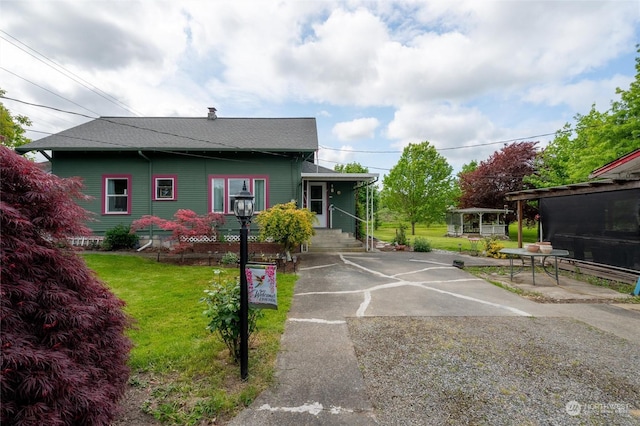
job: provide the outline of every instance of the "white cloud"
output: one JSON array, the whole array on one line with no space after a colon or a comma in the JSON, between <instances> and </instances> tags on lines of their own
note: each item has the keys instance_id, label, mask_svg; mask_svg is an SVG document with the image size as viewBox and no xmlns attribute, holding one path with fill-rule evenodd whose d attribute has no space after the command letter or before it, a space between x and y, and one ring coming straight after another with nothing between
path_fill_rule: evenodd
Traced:
<instances>
[{"instance_id":1,"label":"white cloud","mask_svg":"<svg viewBox=\"0 0 640 426\"><path fill-rule=\"evenodd\" d=\"M536 86L527 91L524 96L523 100L537 104L542 104L554 106L565 104L569 106L572 110L583 114L589 111L591 105L595 103L597 111L606 111L610 106L610 102L616 98L615 93L617 88L627 88L633 80L631 77L616 74L612 78L597 80L585 79L572 84L552 84Z\"/></svg>"},{"instance_id":2,"label":"white cloud","mask_svg":"<svg viewBox=\"0 0 640 426\"><path fill-rule=\"evenodd\" d=\"M318 156L319 164L330 169L334 169L336 164L346 164L355 161L356 155L353 151L353 147L349 145L343 145L338 149L332 149L320 148L318 152Z\"/></svg>"},{"instance_id":3,"label":"white cloud","mask_svg":"<svg viewBox=\"0 0 640 426\"><path fill-rule=\"evenodd\" d=\"M640 31L640 10L636 1L479 1L473 0L372 2L367 0L206 2L195 0L176 2L93 2L53 1L3 1L3 38L13 36L144 115L205 116L207 106L217 106L220 116L237 116L315 114L324 121L327 140L319 141L326 146L368 138L370 150L388 150L390 142L401 148L407 143L429 140L452 162L486 158L500 145L449 151L444 149L555 131L577 112L586 112L595 101L599 109L606 109L617 87L626 88L635 75L632 63L627 70L611 70L621 58L631 61ZM0 70L1 86L11 97L93 115L87 111L37 87L36 83L101 115L127 115L127 111L50 68L5 40L0 40L3 66L23 79ZM16 112L23 111L34 119L34 128L56 132L86 119L9 103ZM356 160L352 154L328 150L320 156L342 163ZM396 113L383 132L379 123L387 123L389 111ZM374 164L384 168L389 155Z\"/></svg>"},{"instance_id":4,"label":"white cloud","mask_svg":"<svg viewBox=\"0 0 640 426\"><path fill-rule=\"evenodd\" d=\"M364 118L357 119L347 122L338 123L333 127L332 132L339 140L344 141L369 138L370 139L374 137L376 128L379 126L379 119L372 117Z\"/></svg>"}]
</instances>

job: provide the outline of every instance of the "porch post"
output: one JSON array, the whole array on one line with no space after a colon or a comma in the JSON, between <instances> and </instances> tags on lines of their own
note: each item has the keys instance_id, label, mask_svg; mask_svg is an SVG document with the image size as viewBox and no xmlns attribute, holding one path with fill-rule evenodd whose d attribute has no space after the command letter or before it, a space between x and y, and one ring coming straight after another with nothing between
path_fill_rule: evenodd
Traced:
<instances>
[{"instance_id":1,"label":"porch post","mask_svg":"<svg viewBox=\"0 0 640 426\"><path fill-rule=\"evenodd\" d=\"M522 234L522 219L523 211L522 200L517 200L517 208L518 230L518 248L522 248L523 247Z\"/></svg>"},{"instance_id":2,"label":"porch post","mask_svg":"<svg viewBox=\"0 0 640 426\"><path fill-rule=\"evenodd\" d=\"M369 252L369 231L370 233L369 224L369 185L366 185L365 190L366 188L366 204L365 202L366 207L365 212L366 230L366 234L365 236L366 240L365 247L365 251ZM356 220L357 227L359 225Z\"/></svg>"}]
</instances>

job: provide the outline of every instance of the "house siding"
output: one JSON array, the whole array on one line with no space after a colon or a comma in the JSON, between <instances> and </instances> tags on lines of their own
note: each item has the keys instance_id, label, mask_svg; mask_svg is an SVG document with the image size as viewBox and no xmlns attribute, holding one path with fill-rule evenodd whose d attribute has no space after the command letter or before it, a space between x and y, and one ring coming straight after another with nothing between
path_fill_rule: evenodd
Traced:
<instances>
[{"instance_id":1,"label":"house siding","mask_svg":"<svg viewBox=\"0 0 640 426\"><path fill-rule=\"evenodd\" d=\"M329 192L329 204L332 204L336 207L345 211L350 212L355 215L355 203L354 182L334 182L329 184L329 188L333 187L333 193ZM338 210L334 210L332 216L332 222L331 227L340 229L344 232L355 234L356 228L356 219L345 214ZM339 191L341 195L337 195Z\"/></svg>"},{"instance_id":2,"label":"house siding","mask_svg":"<svg viewBox=\"0 0 640 426\"><path fill-rule=\"evenodd\" d=\"M85 187L84 193L94 198L89 202L80 204L87 210L94 213L97 220L87 224L97 236L120 224L130 225L132 221L148 214L167 219L171 219L178 209L189 209L201 215L208 213L210 198L208 180L211 175L246 176L264 175L268 177L268 203L267 208L273 205L300 199L301 177L301 162L291 156L244 153L196 153L180 154L145 152L141 155L135 152L54 152L51 172L61 177L82 176ZM131 174L131 212L127 215L103 215L102 210L102 187L103 175ZM177 199L172 201L153 200L153 175L176 175ZM233 215L227 215L223 229L234 230L238 228L237 221Z\"/></svg>"}]
</instances>

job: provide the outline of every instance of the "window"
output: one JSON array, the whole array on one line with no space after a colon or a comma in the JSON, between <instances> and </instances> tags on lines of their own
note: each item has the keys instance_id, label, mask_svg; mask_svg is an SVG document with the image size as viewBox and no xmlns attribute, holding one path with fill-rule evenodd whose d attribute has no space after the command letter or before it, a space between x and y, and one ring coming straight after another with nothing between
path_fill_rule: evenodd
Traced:
<instances>
[{"instance_id":1,"label":"window","mask_svg":"<svg viewBox=\"0 0 640 426\"><path fill-rule=\"evenodd\" d=\"M130 189L131 183L131 175L115 175L111 176L103 176L103 214L130 214L131 198L131 193Z\"/></svg>"},{"instance_id":2,"label":"window","mask_svg":"<svg viewBox=\"0 0 640 426\"><path fill-rule=\"evenodd\" d=\"M177 200L176 188L176 184L177 178L175 175L155 175L153 179L154 193L154 201L172 201Z\"/></svg>"},{"instance_id":3,"label":"window","mask_svg":"<svg viewBox=\"0 0 640 426\"><path fill-rule=\"evenodd\" d=\"M211 211L216 213L233 214L234 200L234 196L242 190L244 184L246 183L248 191L254 195L254 212L264 211L267 207L267 184L268 180L266 177L218 176L212 176L210 180Z\"/></svg>"}]
</instances>

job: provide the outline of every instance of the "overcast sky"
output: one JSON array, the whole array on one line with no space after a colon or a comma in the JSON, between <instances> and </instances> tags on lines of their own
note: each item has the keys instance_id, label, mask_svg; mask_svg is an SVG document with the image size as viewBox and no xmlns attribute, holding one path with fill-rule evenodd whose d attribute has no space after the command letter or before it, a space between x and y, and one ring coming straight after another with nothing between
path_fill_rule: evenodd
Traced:
<instances>
[{"instance_id":1,"label":"overcast sky","mask_svg":"<svg viewBox=\"0 0 640 426\"><path fill-rule=\"evenodd\" d=\"M456 170L473 160L485 160L508 139L539 140L542 147L554 136L537 136L555 132L578 113L587 113L593 104L603 112L616 97L616 86L627 90L635 75L636 43L640 42L640 1L362 1L250 0L152 1L2 0L0 7L0 87L12 98L91 116L206 116L208 106L216 106L219 117L313 117L317 118L321 165L328 167L355 161L381 176L397 163L404 145L429 140ZM30 116L33 131L55 133L90 119L2 99L12 113ZM31 132L27 135L36 140L47 134Z\"/></svg>"}]
</instances>

